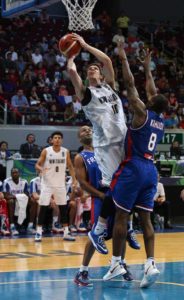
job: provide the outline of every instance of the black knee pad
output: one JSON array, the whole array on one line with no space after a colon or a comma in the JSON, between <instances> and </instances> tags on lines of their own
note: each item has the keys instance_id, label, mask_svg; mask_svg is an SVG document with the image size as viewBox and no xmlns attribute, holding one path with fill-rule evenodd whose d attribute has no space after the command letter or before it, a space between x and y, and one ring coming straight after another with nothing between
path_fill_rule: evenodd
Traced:
<instances>
[{"instance_id":1,"label":"black knee pad","mask_svg":"<svg viewBox=\"0 0 184 300\"><path fill-rule=\"evenodd\" d=\"M60 215L62 225L63 224L67 224L68 222L68 206L66 205L59 205Z\"/></svg>"},{"instance_id":2,"label":"black knee pad","mask_svg":"<svg viewBox=\"0 0 184 300\"><path fill-rule=\"evenodd\" d=\"M48 206L40 206L40 209L38 217L38 225L42 226L44 224L46 215L47 214Z\"/></svg>"},{"instance_id":3,"label":"black knee pad","mask_svg":"<svg viewBox=\"0 0 184 300\"><path fill-rule=\"evenodd\" d=\"M114 214L115 208L115 206L113 200L111 196L107 195L108 196L104 196L106 197L104 198L101 210L100 217L104 218L105 219L113 214Z\"/></svg>"}]
</instances>

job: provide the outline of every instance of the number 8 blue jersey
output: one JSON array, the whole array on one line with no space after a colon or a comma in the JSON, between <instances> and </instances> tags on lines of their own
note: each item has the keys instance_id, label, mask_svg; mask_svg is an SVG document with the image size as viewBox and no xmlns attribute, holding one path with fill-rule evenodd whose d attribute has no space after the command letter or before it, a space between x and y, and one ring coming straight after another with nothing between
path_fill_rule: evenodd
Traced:
<instances>
[{"instance_id":1,"label":"number 8 blue jersey","mask_svg":"<svg viewBox=\"0 0 184 300\"><path fill-rule=\"evenodd\" d=\"M164 127L163 118L155 112L147 110L147 117L145 123L140 127L135 129L131 127L128 129L125 142L125 157L126 159L137 158L153 159L156 147L159 142L163 137L164 133Z\"/></svg>"}]
</instances>

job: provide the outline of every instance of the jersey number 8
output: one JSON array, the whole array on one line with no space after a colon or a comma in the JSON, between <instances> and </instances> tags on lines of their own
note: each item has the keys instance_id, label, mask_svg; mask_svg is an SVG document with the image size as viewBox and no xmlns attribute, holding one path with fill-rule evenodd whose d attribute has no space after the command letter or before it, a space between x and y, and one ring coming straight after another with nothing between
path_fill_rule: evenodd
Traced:
<instances>
[{"instance_id":1,"label":"jersey number 8","mask_svg":"<svg viewBox=\"0 0 184 300\"><path fill-rule=\"evenodd\" d=\"M157 139L157 134L153 133L152 133L150 137L149 144L148 145L148 149L149 151L153 151L154 150Z\"/></svg>"}]
</instances>

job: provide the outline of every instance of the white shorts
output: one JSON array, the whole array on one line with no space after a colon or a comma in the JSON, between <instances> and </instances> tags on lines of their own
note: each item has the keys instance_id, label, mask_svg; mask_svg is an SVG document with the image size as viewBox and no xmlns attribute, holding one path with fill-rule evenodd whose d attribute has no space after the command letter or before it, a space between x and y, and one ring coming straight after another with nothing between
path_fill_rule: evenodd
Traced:
<instances>
[{"instance_id":1,"label":"white shorts","mask_svg":"<svg viewBox=\"0 0 184 300\"><path fill-rule=\"evenodd\" d=\"M112 178L112 176L118 167L121 162L124 158L124 143L120 142L119 143L115 143L107 146L99 147L95 147L94 151L96 160L100 170L101 170L102 174L102 185L107 186L109 186L111 182Z\"/></svg>"},{"instance_id":2,"label":"white shorts","mask_svg":"<svg viewBox=\"0 0 184 300\"><path fill-rule=\"evenodd\" d=\"M39 205L48 206L50 205L51 200L51 196L53 196L56 204L59 205L65 205L67 204L66 195L66 190L65 188L53 187L42 187L41 190L39 201Z\"/></svg>"}]
</instances>

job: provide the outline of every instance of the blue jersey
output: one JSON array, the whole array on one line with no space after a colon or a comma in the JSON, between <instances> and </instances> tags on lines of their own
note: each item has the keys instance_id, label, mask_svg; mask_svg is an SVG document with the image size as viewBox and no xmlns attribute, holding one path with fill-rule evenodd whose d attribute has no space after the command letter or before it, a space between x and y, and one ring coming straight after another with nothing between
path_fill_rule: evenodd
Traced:
<instances>
[{"instance_id":1,"label":"blue jersey","mask_svg":"<svg viewBox=\"0 0 184 300\"><path fill-rule=\"evenodd\" d=\"M88 174L88 179L90 183L93 187L97 189L99 188L101 179L102 179L101 172L98 166L94 156L94 152L85 150L83 150L83 151L79 153L83 160Z\"/></svg>"},{"instance_id":2,"label":"blue jersey","mask_svg":"<svg viewBox=\"0 0 184 300\"><path fill-rule=\"evenodd\" d=\"M153 210L154 202L154 196L156 192L157 184L157 178L158 176L156 168L153 163L153 159L156 147L158 143L163 137L164 131L163 119L159 115L152 111L147 111L147 117L145 123L141 127L134 129L130 127L127 134L125 148L126 153L125 160L120 165L113 177L111 184L111 188L114 202L116 206L129 213L130 213L133 207L136 207L143 210L151 212Z\"/></svg>"},{"instance_id":3,"label":"blue jersey","mask_svg":"<svg viewBox=\"0 0 184 300\"><path fill-rule=\"evenodd\" d=\"M137 158L141 159L139 158L153 159L156 147L158 143L162 138L164 134L164 127L163 118L156 113L152 111L147 110L147 118L145 122L142 126L138 128L133 129L135 128L130 127L127 133L125 143L125 155L126 159Z\"/></svg>"}]
</instances>

